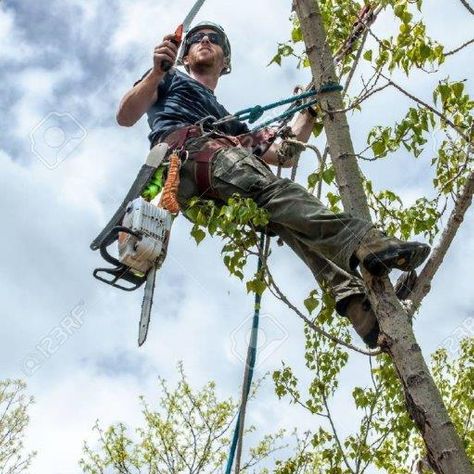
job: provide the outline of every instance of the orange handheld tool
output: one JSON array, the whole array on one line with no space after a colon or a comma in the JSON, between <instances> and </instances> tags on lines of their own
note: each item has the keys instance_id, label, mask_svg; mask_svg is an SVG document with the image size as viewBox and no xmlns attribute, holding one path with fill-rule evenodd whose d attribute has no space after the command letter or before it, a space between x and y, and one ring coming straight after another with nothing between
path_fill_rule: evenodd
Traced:
<instances>
[{"instance_id":1,"label":"orange handheld tool","mask_svg":"<svg viewBox=\"0 0 474 474\"><path fill-rule=\"evenodd\" d=\"M197 0L188 14L181 25L179 25L175 32L173 42L176 46L180 46L184 35L189 31L192 22L206 0ZM162 69L165 73L169 71L173 65L168 61L163 61L162 65Z\"/></svg>"}]
</instances>

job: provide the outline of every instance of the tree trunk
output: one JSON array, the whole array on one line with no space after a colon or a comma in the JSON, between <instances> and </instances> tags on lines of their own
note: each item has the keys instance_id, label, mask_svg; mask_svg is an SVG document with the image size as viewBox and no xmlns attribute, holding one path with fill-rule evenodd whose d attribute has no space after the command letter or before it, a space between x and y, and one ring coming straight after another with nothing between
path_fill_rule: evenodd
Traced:
<instances>
[{"instance_id":1,"label":"tree trunk","mask_svg":"<svg viewBox=\"0 0 474 474\"><path fill-rule=\"evenodd\" d=\"M392 358L403 387L408 412L418 427L426 445L428 459L435 472L445 474L473 474L474 472L439 392L431 376L413 332L410 319L396 297L392 286L388 278L373 278L365 272L364 277L368 290L369 297L380 324L383 348ZM354 215L370 220L370 215L362 184L361 174L355 157L346 115L342 113L332 114L328 113L324 118L324 126L342 200L345 210ZM311 66L314 83L316 88L327 82L337 82L333 56L328 45L318 0L294 0L293 7L299 19L308 56ZM321 100L324 110L343 110L343 100L340 92L326 94Z\"/></svg>"}]
</instances>

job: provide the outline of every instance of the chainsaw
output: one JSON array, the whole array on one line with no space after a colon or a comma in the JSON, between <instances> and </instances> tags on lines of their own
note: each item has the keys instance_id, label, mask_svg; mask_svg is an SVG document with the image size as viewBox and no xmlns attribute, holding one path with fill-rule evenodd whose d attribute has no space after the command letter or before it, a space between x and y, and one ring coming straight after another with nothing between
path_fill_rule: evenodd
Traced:
<instances>
[{"instance_id":1,"label":"chainsaw","mask_svg":"<svg viewBox=\"0 0 474 474\"><path fill-rule=\"evenodd\" d=\"M160 269L165 260L174 214L165 208L156 206L140 197L155 175L159 167L168 155L168 144L162 143L153 147L124 200L109 222L102 231L94 240L90 246L92 250L100 250L101 257L113 267L94 269L93 276L97 279L114 287L126 291L133 291L145 284L139 328L138 345L141 346L145 341L148 333L157 271ZM205 0L197 0L183 22L176 30L174 41L176 45L180 44L183 36L188 32L192 22L202 6ZM118 258L111 255L109 249L116 241L118 245ZM161 66L165 72L170 71L173 64L166 62Z\"/></svg>"},{"instance_id":2,"label":"chainsaw","mask_svg":"<svg viewBox=\"0 0 474 474\"><path fill-rule=\"evenodd\" d=\"M90 246L92 250L99 250L104 260L113 266L96 268L92 273L95 278L116 288L126 291L133 291L145 284L144 296L140 321L138 343L140 347L146 341L150 319L156 275L165 260L174 215L166 209L145 200L141 196L168 154L168 144L162 143L157 145L151 150L145 163L138 174L125 199L109 222L98 236L94 240ZM117 241L118 257L112 256L109 250Z\"/></svg>"}]
</instances>

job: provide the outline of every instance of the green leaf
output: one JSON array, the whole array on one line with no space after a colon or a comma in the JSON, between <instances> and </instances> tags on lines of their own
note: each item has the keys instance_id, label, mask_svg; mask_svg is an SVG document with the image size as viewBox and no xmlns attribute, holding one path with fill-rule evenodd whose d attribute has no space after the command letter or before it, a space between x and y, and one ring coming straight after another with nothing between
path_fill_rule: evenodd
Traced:
<instances>
[{"instance_id":1,"label":"green leaf","mask_svg":"<svg viewBox=\"0 0 474 474\"><path fill-rule=\"evenodd\" d=\"M330 184L334 181L335 177L335 170L332 166L328 168L322 173L322 178L326 184Z\"/></svg>"},{"instance_id":2,"label":"green leaf","mask_svg":"<svg viewBox=\"0 0 474 474\"><path fill-rule=\"evenodd\" d=\"M198 227L194 227L191 231L191 235L195 240L197 245L204 239L206 235L204 231Z\"/></svg>"},{"instance_id":3,"label":"green leaf","mask_svg":"<svg viewBox=\"0 0 474 474\"><path fill-rule=\"evenodd\" d=\"M422 44L420 48L420 54L422 61L424 61L430 57L432 52L431 48L426 44Z\"/></svg>"},{"instance_id":4,"label":"green leaf","mask_svg":"<svg viewBox=\"0 0 474 474\"><path fill-rule=\"evenodd\" d=\"M453 94L454 92L455 97L459 98L461 97L464 90L464 84L459 82L458 83L454 83L452 86Z\"/></svg>"},{"instance_id":5,"label":"green leaf","mask_svg":"<svg viewBox=\"0 0 474 474\"><path fill-rule=\"evenodd\" d=\"M296 43L302 41L303 39L302 32L300 27L297 27L293 29L292 32L291 37L292 35L292 41Z\"/></svg>"},{"instance_id":6,"label":"green leaf","mask_svg":"<svg viewBox=\"0 0 474 474\"><path fill-rule=\"evenodd\" d=\"M320 135L324 128L324 124L321 122L316 122L313 127L313 134L316 138L317 137Z\"/></svg>"},{"instance_id":7,"label":"green leaf","mask_svg":"<svg viewBox=\"0 0 474 474\"><path fill-rule=\"evenodd\" d=\"M384 154L386 150L386 146L385 142L381 141L376 141L378 142L374 142L371 147L373 152L376 156Z\"/></svg>"},{"instance_id":8,"label":"green leaf","mask_svg":"<svg viewBox=\"0 0 474 474\"><path fill-rule=\"evenodd\" d=\"M319 303L319 301L313 296L315 295L311 295L303 301L306 308L310 314L318 307Z\"/></svg>"},{"instance_id":9,"label":"green leaf","mask_svg":"<svg viewBox=\"0 0 474 474\"><path fill-rule=\"evenodd\" d=\"M247 293L253 292L261 296L267 287L267 286L265 282L258 278L246 282Z\"/></svg>"}]
</instances>

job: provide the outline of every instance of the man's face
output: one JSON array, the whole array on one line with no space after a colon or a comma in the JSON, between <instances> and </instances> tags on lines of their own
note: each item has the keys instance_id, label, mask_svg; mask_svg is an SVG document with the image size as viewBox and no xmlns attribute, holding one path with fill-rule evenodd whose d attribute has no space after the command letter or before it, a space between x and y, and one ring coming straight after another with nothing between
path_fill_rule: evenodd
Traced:
<instances>
[{"instance_id":1,"label":"man's face","mask_svg":"<svg viewBox=\"0 0 474 474\"><path fill-rule=\"evenodd\" d=\"M202 37L199 42L192 44L189 48L187 56L184 59L184 64L188 65L192 68L196 67L201 68L203 67L208 68L220 66L220 70L224 69L225 64L225 60L223 48L221 46L210 41L209 35L213 35L217 33L212 29L204 28L193 33L192 37L198 35L196 38Z\"/></svg>"}]
</instances>

